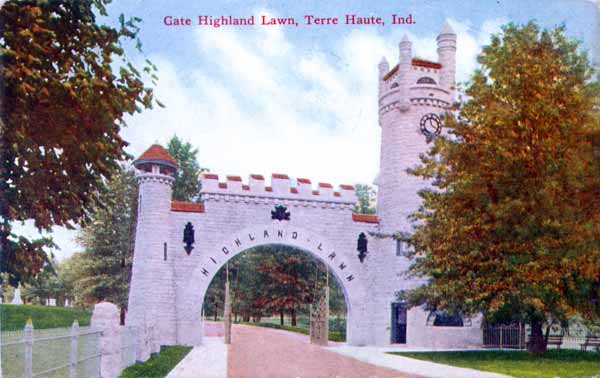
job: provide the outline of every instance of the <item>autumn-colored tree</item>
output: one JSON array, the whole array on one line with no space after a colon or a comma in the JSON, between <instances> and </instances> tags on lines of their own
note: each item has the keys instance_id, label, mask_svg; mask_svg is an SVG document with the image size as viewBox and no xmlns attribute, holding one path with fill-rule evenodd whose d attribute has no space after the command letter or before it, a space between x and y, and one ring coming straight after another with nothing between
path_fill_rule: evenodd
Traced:
<instances>
[{"instance_id":1,"label":"autumn-colored tree","mask_svg":"<svg viewBox=\"0 0 600 378\"><path fill-rule=\"evenodd\" d=\"M292 250L292 248L281 246L273 246L272 248L279 249L281 253L269 256L262 264L257 267L257 271L263 273L265 281L265 290L261 291L255 301L257 307L266 309L272 312L278 311L282 322L284 313L289 313L291 317L291 325L296 327L297 313L299 308L310 304L314 301L315 289L315 284L313 280L314 274L311 274L315 268L310 258L301 252Z\"/></svg>"},{"instance_id":2,"label":"autumn-colored tree","mask_svg":"<svg viewBox=\"0 0 600 378\"><path fill-rule=\"evenodd\" d=\"M172 196L174 200L185 201L199 201L199 192L200 188L199 175L208 169L201 168L197 160L197 156L198 150L194 148L189 142L184 142L175 135L171 139L167 145L167 150L171 156L175 159L178 165L178 169L175 175L175 181L173 185L173 192Z\"/></svg>"},{"instance_id":3,"label":"autumn-colored tree","mask_svg":"<svg viewBox=\"0 0 600 378\"><path fill-rule=\"evenodd\" d=\"M416 229L410 240L414 247L412 274L429 278L425 285L409 293L408 298L413 305L427 304L431 307L470 314L481 312L489 318L508 308L511 316L531 324L530 352L541 353L546 350L548 330L551 324L578 313L591 320L600 316L600 124L598 120L599 85L592 81L593 70L576 43L567 38L563 27L541 31L533 22L523 26L506 25L501 34L493 36L478 58L481 68L476 71L466 89L466 99L459 104L456 118L450 115L444 120L448 135L439 137L413 174L432 181L432 188L420 192L424 207L414 214Z\"/></svg>"},{"instance_id":4,"label":"autumn-colored tree","mask_svg":"<svg viewBox=\"0 0 600 378\"><path fill-rule=\"evenodd\" d=\"M50 241L45 239L32 241L12 234L11 223L32 220L38 229L49 231L54 224L71 228L76 223L89 220L93 208L106 188L105 183L118 169L118 161L129 158L123 149L127 144L118 134L125 123L124 116L152 106L154 92L144 85L141 74L128 60L124 52L124 44L129 40L141 46L137 38L139 18L127 20L121 15L119 28L98 24L95 13L106 16L106 6L111 0L67 1L32 0L26 1L9 0L0 7L0 59L0 77L2 85L0 101L0 243L2 270L10 273L12 281L29 279L39 270L47 259L44 249ZM156 68L148 61L143 70L154 79Z\"/></svg>"}]
</instances>

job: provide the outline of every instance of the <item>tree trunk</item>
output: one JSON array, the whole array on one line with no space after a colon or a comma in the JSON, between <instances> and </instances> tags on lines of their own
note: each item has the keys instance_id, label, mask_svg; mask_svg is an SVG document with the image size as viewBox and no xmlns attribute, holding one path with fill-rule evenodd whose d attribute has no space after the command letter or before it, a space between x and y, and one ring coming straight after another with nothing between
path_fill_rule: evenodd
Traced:
<instances>
[{"instance_id":1,"label":"tree trunk","mask_svg":"<svg viewBox=\"0 0 600 378\"><path fill-rule=\"evenodd\" d=\"M218 312L216 308L215 310L214 315L214 321L217 321Z\"/></svg>"},{"instance_id":2,"label":"tree trunk","mask_svg":"<svg viewBox=\"0 0 600 378\"><path fill-rule=\"evenodd\" d=\"M534 320L531 324L531 336L529 341L527 347L528 352L539 355L545 353L547 349L547 340L543 333L543 327L542 321L538 320Z\"/></svg>"},{"instance_id":3,"label":"tree trunk","mask_svg":"<svg viewBox=\"0 0 600 378\"><path fill-rule=\"evenodd\" d=\"M126 311L124 307L121 307L120 312L120 325L123 326L125 325L126 313Z\"/></svg>"},{"instance_id":4,"label":"tree trunk","mask_svg":"<svg viewBox=\"0 0 600 378\"><path fill-rule=\"evenodd\" d=\"M238 314L236 313L234 313L234 323L238 323Z\"/></svg>"},{"instance_id":5,"label":"tree trunk","mask_svg":"<svg viewBox=\"0 0 600 378\"><path fill-rule=\"evenodd\" d=\"M292 308L290 314L291 312L291 325L295 327L297 324L296 313L295 308Z\"/></svg>"},{"instance_id":6,"label":"tree trunk","mask_svg":"<svg viewBox=\"0 0 600 378\"><path fill-rule=\"evenodd\" d=\"M280 310L280 325L283 326L284 326L284 314L283 310Z\"/></svg>"}]
</instances>

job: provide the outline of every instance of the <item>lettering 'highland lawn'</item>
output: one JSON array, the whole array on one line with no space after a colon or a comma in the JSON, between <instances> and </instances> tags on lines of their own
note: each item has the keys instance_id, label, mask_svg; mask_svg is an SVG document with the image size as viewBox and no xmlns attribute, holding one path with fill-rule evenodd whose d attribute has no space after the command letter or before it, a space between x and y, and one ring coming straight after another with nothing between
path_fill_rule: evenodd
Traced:
<instances>
[{"instance_id":1,"label":"lettering 'highland lawn'","mask_svg":"<svg viewBox=\"0 0 600 378\"><path fill-rule=\"evenodd\" d=\"M265 15L244 17L222 16L217 17L205 15L199 15L196 21L196 26L210 26L215 28L219 28L223 26L278 26L278 25L299 27L299 22L293 17L274 17ZM302 16L304 25L311 26L340 25L340 24L360 26L385 26L384 17L347 14L341 18L337 17L323 17L311 14ZM164 26L192 26L193 22L191 18L167 15L163 19ZM392 25L396 25L415 24L412 14L401 16L393 13L390 20Z\"/></svg>"}]
</instances>

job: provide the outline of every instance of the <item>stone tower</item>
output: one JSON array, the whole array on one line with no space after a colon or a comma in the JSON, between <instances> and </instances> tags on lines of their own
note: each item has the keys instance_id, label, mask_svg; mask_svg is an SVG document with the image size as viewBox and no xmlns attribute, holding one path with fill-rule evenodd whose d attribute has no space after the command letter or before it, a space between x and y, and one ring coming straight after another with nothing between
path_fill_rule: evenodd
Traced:
<instances>
[{"instance_id":1,"label":"stone tower","mask_svg":"<svg viewBox=\"0 0 600 378\"><path fill-rule=\"evenodd\" d=\"M437 38L439 62L432 62L414 57L412 53L412 44L405 35L399 46L399 63L390 70L385 57L379 65L379 122L381 129L380 171L378 181L378 217L382 232L411 231L406 217L418 207L420 202L417 192L422 186L422 180L408 175L406 169L419 164L419 155L427 150L428 142L437 134L436 122L455 98L455 69L456 35L447 22Z\"/></svg>"},{"instance_id":2,"label":"stone tower","mask_svg":"<svg viewBox=\"0 0 600 378\"><path fill-rule=\"evenodd\" d=\"M167 244L169 240L172 187L177 166L175 160L160 146L155 144L142 154L134 163L139 190L138 205L138 215L131 283L128 306L127 325L138 327L138 334L141 335L146 332L154 332L153 337L165 344L175 341L175 296L173 284L173 259L167 259ZM142 356L150 351L139 348L138 353Z\"/></svg>"},{"instance_id":3,"label":"stone tower","mask_svg":"<svg viewBox=\"0 0 600 378\"><path fill-rule=\"evenodd\" d=\"M378 190L377 215L379 223L376 231L383 236L401 232L411 232L412 226L407 217L419 207L421 200L417 192L426 185L420 178L409 175L406 170L420 163L419 155L427 150L429 143L442 130L437 122L455 98L454 84L456 35L447 23L438 37L438 62L428 61L413 56L412 45L406 35L399 44L399 63L391 69L385 57L379 64L379 122L381 129L380 172L377 180ZM394 331L398 315L394 315L398 291L413 288L421 283L403 275L411 263L404 255L407 245L391 238L379 238L374 243L377 262L369 267L369 291L378 293L369 304L369 308L378 309L372 313L373 329L389 329L388 333L374 333L374 339L369 342L381 346L391 342L403 342L395 339ZM428 341L424 339L428 313L418 308L412 308L407 314L408 324L404 342L414 345L425 345Z\"/></svg>"}]
</instances>

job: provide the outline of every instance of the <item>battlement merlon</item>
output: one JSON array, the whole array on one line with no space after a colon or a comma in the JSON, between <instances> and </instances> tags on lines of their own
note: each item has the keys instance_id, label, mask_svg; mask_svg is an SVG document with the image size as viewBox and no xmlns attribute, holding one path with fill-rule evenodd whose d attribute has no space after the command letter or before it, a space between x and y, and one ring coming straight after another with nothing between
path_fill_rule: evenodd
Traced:
<instances>
[{"instance_id":1,"label":"battlement merlon","mask_svg":"<svg viewBox=\"0 0 600 378\"><path fill-rule=\"evenodd\" d=\"M353 205L357 203L357 198L354 186L350 185L340 185L339 190L335 191L332 185L328 183L318 183L317 187L313 188L310 180L303 178L296 179L296 185L292 187L290 178L284 174L272 174L270 186L265 185L265 180L263 176L259 175L250 175L247 184L244 184L240 176L226 176L226 182L220 182L218 175L211 173L206 173L201 176L200 180L202 187L200 191L200 195L224 195L261 198L295 200L318 202L323 202Z\"/></svg>"}]
</instances>

